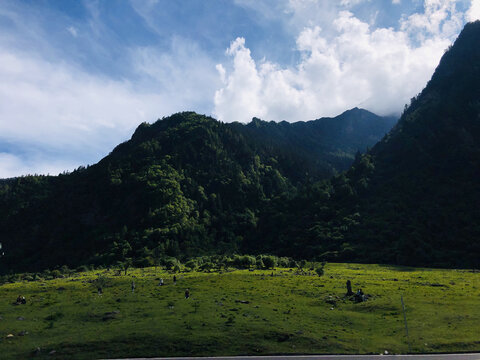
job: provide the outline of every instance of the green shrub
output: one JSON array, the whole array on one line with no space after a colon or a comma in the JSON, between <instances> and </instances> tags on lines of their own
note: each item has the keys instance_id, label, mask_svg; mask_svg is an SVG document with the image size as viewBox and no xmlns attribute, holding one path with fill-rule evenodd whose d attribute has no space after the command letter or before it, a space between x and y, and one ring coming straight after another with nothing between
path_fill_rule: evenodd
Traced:
<instances>
[{"instance_id":1,"label":"green shrub","mask_svg":"<svg viewBox=\"0 0 480 360\"><path fill-rule=\"evenodd\" d=\"M198 264L196 260L192 259L190 260L185 263L185 267L193 271L194 270L198 267Z\"/></svg>"},{"instance_id":2,"label":"green shrub","mask_svg":"<svg viewBox=\"0 0 480 360\"><path fill-rule=\"evenodd\" d=\"M254 257L246 255L240 256L239 255L235 255L233 259L233 266L240 269L247 268L249 268L256 265L256 260Z\"/></svg>"},{"instance_id":3,"label":"green shrub","mask_svg":"<svg viewBox=\"0 0 480 360\"><path fill-rule=\"evenodd\" d=\"M289 266L287 267L294 268L298 268L299 266L298 262L293 259L290 259L289 264Z\"/></svg>"},{"instance_id":4,"label":"green shrub","mask_svg":"<svg viewBox=\"0 0 480 360\"><path fill-rule=\"evenodd\" d=\"M280 257L277 262L277 266L285 268L289 267L290 263L290 259L286 257Z\"/></svg>"},{"instance_id":5,"label":"green shrub","mask_svg":"<svg viewBox=\"0 0 480 360\"><path fill-rule=\"evenodd\" d=\"M270 269L275 267L276 265L276 258L273 256L267 256L263 257L263 262L264 264L266 269Z\"/></svg>"},{"instance_id":6,"label":"green shrub","mask_svg":"<svg viewBox=\"0 0 480 360\"><path fill-rule=\"evenodd\" d=\"M166 267L166 269L171 270L175 268L177 265L179 268L180 263L176 258L172 257L167 257L169 258L165 258L162 262L162 265Z\"/></svg>"},{"instance_id":7,"label":"green shrub","mask_svg":"<svg viewBox=\"0 0 480 360\"><path fill-rule=\"evenodd\" d=\"M57 270L53 270L51 273L51 276L54 278L59 278L63 277L63 275L60 270L56 269Z\"/></svg>"},{"instance_id":8,"label":"green shrub","mask_svg":"<svg viewBox=\"0 0 480 360\"><path fill-rule=\"evenodd\" d=\"M86 265L82 265L78 267L74 270L77 272L86 272L90 271L89 267Z\"/></svg>"},{"instance_id":9,"label":"green shrub","mask_svg":"<svg viewBox=\"0 0 480 360\"><path fill-rule=\"evenodd\" d=\"M212 262L206 262L199 266L200 270L204 271L208 271L208 272L213 269L214 269L215 266L214 265Z\"/></svg>"}]
</instances>

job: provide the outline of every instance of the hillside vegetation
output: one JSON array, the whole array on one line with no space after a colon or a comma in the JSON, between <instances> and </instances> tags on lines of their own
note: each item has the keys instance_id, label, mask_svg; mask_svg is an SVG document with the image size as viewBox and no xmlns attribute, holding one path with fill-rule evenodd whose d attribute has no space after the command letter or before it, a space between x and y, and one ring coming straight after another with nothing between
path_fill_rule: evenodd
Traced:
<instances>
[{"instance_id":1,"label":"hillside vegetation","mask_svg":"<svg viewBox=\"0 0 480 360\"><path fill-rule=\"evenodd\" d=\"M382 137L392 125L393 119L379 117L364 110L354 109L334 118L293 124L266 122L255 119L248 125L222 123L208 117L189 112L176 114L152 124L140 124L130 140L118 146L98 164L58 176L33 176L4 180L0 184L0 238L6 254L0 263L2 272L16 270L38 270L64 265L75 267L81 264L112 265L129 258L137 266L153 266L153 259L163 256L187 258L194 255L218 253L223 254L257 252L259 236L257 230L258 221L270 213L272 203L282 203L296 196L306 184L317 181L347 168L357 153ZM265 245L272 243L275 239L264 239Z\"/></svg>"}]
</instances>

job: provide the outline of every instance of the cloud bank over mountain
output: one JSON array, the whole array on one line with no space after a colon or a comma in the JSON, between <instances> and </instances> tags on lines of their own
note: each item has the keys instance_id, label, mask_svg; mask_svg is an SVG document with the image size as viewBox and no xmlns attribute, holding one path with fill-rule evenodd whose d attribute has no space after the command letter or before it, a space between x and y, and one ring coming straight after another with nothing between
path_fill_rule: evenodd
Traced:
<instances>
[{"instance_id":1,"label":"cloud bank over mountain","mask_svg":"<svg viewBox=\"0 0 480 360\"><path fill-rule=\"evenodd\" d=\"M426 0L423 13L415 13L400 19L398 30L391 27L376 27L358 18L350 11L343 10L338 13L327 33L319 26L306 26L296 37L296 49L301 55L300 61L294 66L285 67L265 59L254 61L243 37L239 37L232 42L226 53L231 59L228 72L223 64L216 65L224 86L216 92L214 114L224 121L245 121L254 116L266 119L284 120L311 119L321 116L333 116L348 108L359 106L382 115L399 113L408 101L420 91L431 76L442 54L462 28L466 18L474 19L479 2L474 2L466 14L458 12L455 1ZM320 10L313 6L307 13L304 7L298 6L299 11L309 14ZM357 3L349 1L350 5ZM305 23L311 22L306 18Z\"/></svg>"}]
</instances>

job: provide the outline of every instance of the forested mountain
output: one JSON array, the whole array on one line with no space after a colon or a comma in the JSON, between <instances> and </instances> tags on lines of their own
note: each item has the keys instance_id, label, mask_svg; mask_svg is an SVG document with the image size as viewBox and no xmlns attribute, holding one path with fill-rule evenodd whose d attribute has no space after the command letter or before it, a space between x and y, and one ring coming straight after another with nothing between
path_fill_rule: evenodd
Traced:
<instances>
[{"instance_id":1,"label":"forested mountain","mask_svg":"<svg viewBox=\"0 0 480 360\"><path fill-rule=\"evenodd\" d=\"M480 21L467 25L454 44L444 55L431 80L406 110L397 126L362 159L370 164L360 172L349 170L348 178L355 183L364 178L367 186L358 192L362 217L361 225L356 232L350 235L351 242L355 242L365 256L379 261L417 264L421 263L476 266L480 263L480 35Z\"/></svg>"},{"instance_id":2,"label":"forested mountain","mask_svg":"<svg viewBox=\"0 0 480 360\"><path fill-rule=\"evenodd\" d=\"M246 126L239 124L231 124L248 139L252 139L265 148L274 149L285 154L295 154L302 163L306 165L309 170L309 176L314 179L328 178L340 171L347 170L351 165L357 151L364 152L379 140L395 125L397 118L393 117L381 117L363 109L353 108L334 118L323 118L311 121L290 123L284 121L277 123L272 121L266 122L255 118ZM299 174L295 179L301 183L305 182L305 174ZM291 174L292 179L295 174Z\"/></svg>"},{"instance_id":3,"label":"forested mountain","mask_svg":"<svg viewBox=\"0 0 480 360\"><path fill-rule=\"evenodd\" d=\"M268 122L255 119L249 124L224 124L208 117L188 112L176 114L150 125L145 123L138 127L130 140L118 146L98 164L58 176L31 176L2 180L0 184L0 237L5 253L0 263L4 271L15 269L40 269L65 264L73 266L86 263L113 264L126 254L141 266L159 255L185 257L201 254L242 252L257 249L254 241L258 221L274 199L291 199L306 184L328 177L347 168L353 161L356 152L374 144L392 127L394 119L379 117L365 110L354 109L336 117L292 124Z\"/></svg>"},{"instance_id":4,"label":"forested mountain","mask_svg":"<svg viewBox=\"0 0 480 360\"><path fill-rule=\"evenodd\" d=\"M289 229L289 234L299 234L297 240L312 253L323 254L323 258L371 262L446 266L478 266L480 262L480 41L480 21L467 25L454 44L444 55L432 78L422 92L414 98L393 130L366 154L358 157L347 173L336 177L329 183L314 190L309 197L312 203L320 201L320 206L304 204L302 216L310 219L309 230ZM319 200L328 197L329 201Z\"/></svg>"},{"instance_id":5,"label":"forested mountain","mask_svg":"<svg viewBox=\"0 0 480 360\"><path fill-rule=\"evenodd\" d=\"M172 256L183 258L204 254L265 252L310 259L444 266L479 266L480 243L480 22L468 23L454 44L444 55L432 78L422 92L414 98L392 130L382 138L392 121L358 109L348 111L336 118L290 124L267 122L255 118L250 124L224 124L211 118L187 112L176 114L152 124L141 124L129 141L120 145L96 165L57 177L24 177L0 181L0 241L4 244L5 255L0 262L3 271L37 269L62 265L97 264L110 265L128 257L137 265L151 264L153 257ZM363 155L359 152L381 140Z\"/></svg>"}]
</instances>

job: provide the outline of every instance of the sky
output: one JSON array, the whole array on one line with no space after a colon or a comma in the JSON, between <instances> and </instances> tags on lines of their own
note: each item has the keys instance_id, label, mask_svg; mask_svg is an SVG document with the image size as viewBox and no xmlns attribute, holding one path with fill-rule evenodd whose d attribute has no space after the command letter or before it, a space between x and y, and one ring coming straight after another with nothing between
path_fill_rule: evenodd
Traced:
<instances>
[{"instance_id":1,"label":"sky","mask_svg":"<svg viewBox=\"0 0 480 360\"><path fill-rule=\"evenodd\" d=\"M456 38L466 22L480 19L480 0L145 0L1 0L0 5L0 178L32 174L56 174L98 162L119 143L128 140L137 126L182 111L193 111L211 116L224 122L249 122L253 116L267 120L295 122L337 115L353 107L364 108L380 115L398 115L406 104L426 85L445 50Z\"/></svg>"}]
</instances>

